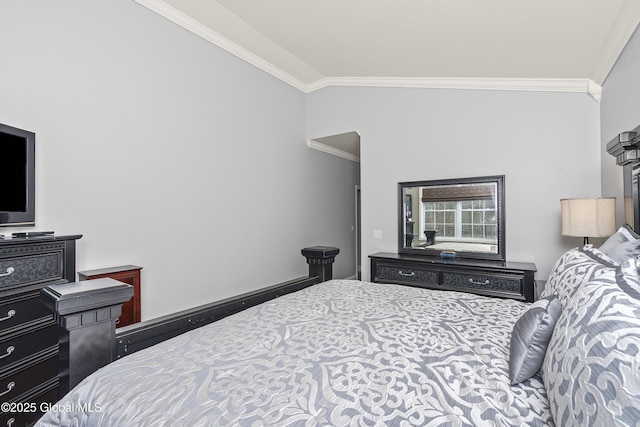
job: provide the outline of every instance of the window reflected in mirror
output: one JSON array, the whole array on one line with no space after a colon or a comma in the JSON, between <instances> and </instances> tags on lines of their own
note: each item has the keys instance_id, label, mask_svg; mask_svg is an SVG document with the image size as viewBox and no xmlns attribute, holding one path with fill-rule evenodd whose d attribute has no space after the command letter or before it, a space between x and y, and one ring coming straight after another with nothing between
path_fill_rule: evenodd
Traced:
<instances>
[{"instance_id":1,"label":"window reflected in mirror","mask_svg":"<svg viewBox=\"0 0 640 427\"><path fill-rule=\"evenodd\" d=\"M503 176L467 178L461 179L400 183L401 213L401 225L400 252L418 253L428 255L438 255L441 251L454 252L459 256L467 258L494 258L504 260L503 199Z\"/></svg>"}]
</instances>

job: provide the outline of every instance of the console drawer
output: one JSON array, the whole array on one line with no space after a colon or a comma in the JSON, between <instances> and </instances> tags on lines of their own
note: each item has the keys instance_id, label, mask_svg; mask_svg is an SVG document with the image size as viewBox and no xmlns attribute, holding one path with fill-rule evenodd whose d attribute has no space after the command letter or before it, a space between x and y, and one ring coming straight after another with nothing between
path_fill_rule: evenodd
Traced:
<instances>
[{"instance_id":1,"label":"console drawer","mask_svg":"<svg viewBox=\"0 0 640 427\"><path fill-rule=\"evenodd\" d=\"M463 289L471 289L483 291L487 291L516 295L521 295L523 291L523 277L516 275L461 272L443 272L442 285Z\"/></svg>"},{"instance_id":2,"label":"console drawer","mask_svg":"<svg viewBox=\"0 0 640 427\"><path fill-rule=\"evenodd\" d=\"M436 270L423 269L410 266L398 266L383 264L378 264L376 270L376 278L379 280L387 280L391 282L409 283L439 285L439 272Z\"/></svg>"}]
</instances>

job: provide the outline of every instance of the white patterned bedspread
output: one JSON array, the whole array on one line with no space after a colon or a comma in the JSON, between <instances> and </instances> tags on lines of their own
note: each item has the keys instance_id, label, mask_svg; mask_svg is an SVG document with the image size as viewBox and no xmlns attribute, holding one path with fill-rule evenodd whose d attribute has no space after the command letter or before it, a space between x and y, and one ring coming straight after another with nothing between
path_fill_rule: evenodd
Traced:
<instances>
[{"instance_id":1,"label":"white patterned bedspread","mask_svg":"<svg viewBox=\"0 0 640 427\"><path fill-rule=\"evenodd\" d=\"M128 356L103 368L83 381L40 420L41 426L285 426L522 426L553 425L543 384L538 375L518 385L510 386L508 374L509 342L513 325L529 304L456 292L432 291L410 287L343 280L333 280L281 297Z\"/></svg>"}]
</instances>

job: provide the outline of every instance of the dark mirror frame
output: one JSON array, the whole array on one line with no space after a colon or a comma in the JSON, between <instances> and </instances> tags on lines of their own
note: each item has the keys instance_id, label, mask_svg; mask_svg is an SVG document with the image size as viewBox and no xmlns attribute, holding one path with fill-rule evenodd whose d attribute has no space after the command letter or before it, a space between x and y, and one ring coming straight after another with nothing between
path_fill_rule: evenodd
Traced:
<instances>
[{"instance_id":1,"label":"dark mirror frame","mask_svg":"<svg viewBox=\"0 0 640 427\"><path fill-rule=\"evenodd\" d=\"M406 254L440 257L445 255L443 251L427 247L418 249L406 246L405 225L405 195L404 191L406 188L436 186L455 186L463 184L472 184L495 183L497 188L496 200L497 228L497 252L493 253L466 251L455 251L455 258L503 261L506 261L505 238L505 206L504 183L504 175L435 180L406 182L398 183L398 243L399 253Z\"/></svg>"}]
</instances>

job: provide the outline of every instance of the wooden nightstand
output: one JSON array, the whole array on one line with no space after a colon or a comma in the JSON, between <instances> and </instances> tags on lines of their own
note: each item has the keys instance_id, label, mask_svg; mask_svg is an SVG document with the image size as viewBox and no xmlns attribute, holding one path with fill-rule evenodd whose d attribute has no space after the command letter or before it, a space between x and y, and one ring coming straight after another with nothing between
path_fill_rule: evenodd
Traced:
<instances>
[{"instance_id":1,"label":"wooden nightstand","mask_svg":"<svg viewBox=\"0 0 640 427\"><path fill-rule=\"evenodd\" d=\"M140 289L141 267L133 265L126 265L122 266L112 267L107 268L78 272L78 276L80 280L88 280L102 278L111 278L134 286L134 293L133 298L129 301L124 303L122 307L122 313L117 323L117 327L127 326L141 321L141 302Z\"/></svg>"}]
</instances>

